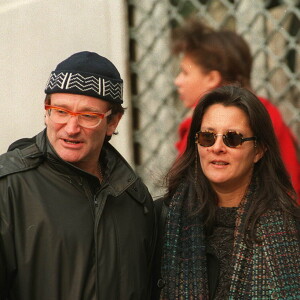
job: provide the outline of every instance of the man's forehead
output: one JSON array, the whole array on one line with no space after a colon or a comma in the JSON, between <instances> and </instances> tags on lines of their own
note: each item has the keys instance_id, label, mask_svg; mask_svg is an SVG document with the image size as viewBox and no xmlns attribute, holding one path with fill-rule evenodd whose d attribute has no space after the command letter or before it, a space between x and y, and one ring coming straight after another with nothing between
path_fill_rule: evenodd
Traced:
<instances>
[{"instance_id":1,"label":"man's forehead","mask_svg":"<svg viewBox=\"0 0 300 300\"><path fill-rule=\"evenodd\" d=\"M74 106L90 108L97 108L101 109L110 107L108 102L95 97L83 95L75 94L59 93L55 93L51 95L51 104L54 105L62 105L70 107Z\"/></svg>"}]
</instances>

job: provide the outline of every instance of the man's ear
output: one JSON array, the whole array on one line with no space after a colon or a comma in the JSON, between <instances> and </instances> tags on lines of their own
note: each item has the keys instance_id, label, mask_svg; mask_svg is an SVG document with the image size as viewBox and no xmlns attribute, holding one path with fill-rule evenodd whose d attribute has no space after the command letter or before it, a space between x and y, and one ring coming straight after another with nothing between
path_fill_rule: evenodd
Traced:
<instances>
[{"instance_id":1,"label":"man's ear","mask_svg":"<svg viewBox=\"0 0 300 300\"><path fill-rule=\"evenodd\" d=\"M44 125L47 127L49 120L49 116L46 112L44 115Z\"/></svg>"},{"instance_id":2,"label":"man's ear","mask_svg":"<svg viewBox=\"0 0 300 300\"><path fill-rule=\"evenodd\" d=\"M112 115L107 125L107 130L106 135L111 136L112 136L116 129L123 115L122 113L119 113Z\"/></svg>"}]
</instances>

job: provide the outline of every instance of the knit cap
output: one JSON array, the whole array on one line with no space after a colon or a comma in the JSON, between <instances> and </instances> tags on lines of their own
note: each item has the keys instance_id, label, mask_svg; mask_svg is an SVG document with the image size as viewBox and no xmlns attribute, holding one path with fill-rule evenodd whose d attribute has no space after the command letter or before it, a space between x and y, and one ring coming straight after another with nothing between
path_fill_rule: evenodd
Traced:
<instances>
[{"instance_id":1,"label":"knit cap","mask_svg":"<svg viewBox=\"0 0 300 300\"><path fill-rule=\"evenodd\" d=\"M45 94L62 93L66 93L77 94L95 97L112 103L123 103L123 82L117 69L111 61L104 57L94 52L83 51L74 54L57 65L56 69L51 73L45 89Z\"/></svg>"}]
</instances>

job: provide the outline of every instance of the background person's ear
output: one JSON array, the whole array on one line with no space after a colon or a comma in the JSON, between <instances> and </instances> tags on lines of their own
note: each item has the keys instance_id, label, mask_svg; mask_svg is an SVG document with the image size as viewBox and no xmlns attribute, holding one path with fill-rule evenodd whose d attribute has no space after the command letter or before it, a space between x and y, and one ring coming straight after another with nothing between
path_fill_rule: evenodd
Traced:
<instances>
[{"instance_id":1,"label":"background person's ear","mask_svg":"<svg viewBox=\"0 0 300 300\"><path fill-rule=\"evenodd\" d=\"M211 70L207 75L208 84L208 88L211 90L216 88L220 86L222 82L222 77L219 71L215 70Z\"/></svg>"}]
</instances>

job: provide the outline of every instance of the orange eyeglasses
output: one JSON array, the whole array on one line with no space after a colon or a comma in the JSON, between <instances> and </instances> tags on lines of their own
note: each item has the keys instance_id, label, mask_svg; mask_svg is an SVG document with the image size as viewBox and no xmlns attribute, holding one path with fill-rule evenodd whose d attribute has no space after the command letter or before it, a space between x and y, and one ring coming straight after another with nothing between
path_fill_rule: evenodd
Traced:
<instances>
[{"instance_id":1,"label":"orange eyeglasses","mask_svg":"<svg viewBox=\"0 0 300 300\"><path fill-rule=\"evenodd\" d=\"M105 113L85 112L74 112L60 107L48 105L45 105L45 110L46 110L48 114L50 119L54 122L60 124L65 124L69 121L72 116L77 117L79 125L86 128L93 128L98 126L104 118L110 115L111 115L112 111L110 110Z\"/></svg>"}]
</instances>

